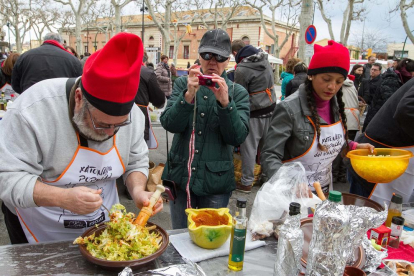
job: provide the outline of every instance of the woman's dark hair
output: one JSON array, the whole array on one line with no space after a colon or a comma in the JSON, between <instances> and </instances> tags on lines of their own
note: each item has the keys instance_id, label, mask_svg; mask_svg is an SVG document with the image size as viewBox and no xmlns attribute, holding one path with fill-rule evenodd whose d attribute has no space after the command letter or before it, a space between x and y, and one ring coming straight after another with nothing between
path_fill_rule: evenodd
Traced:
<instances>
[{"instance_id":1,"label":"woman's dark hair","mask_svg":"<svg viewBox=\"0 0 414 276\"><path fill-rule=\"evenodd\" d=\"M323 151L327 151L326 147L320 143L320 119L318 113L317 114L316 102L315 98L313 94L314 91L313 86L311 81L307 78L304 84L307 97L307 102L312 114L313 119L315 120L315 125L316 131L317 136L318 148ZM349 151L348 136L348 132L346 123L347 121L345 113L345 105L342 99L343 94L341 86L336 95L337 103L339 107L339 110L341 122L345 130L345 135L346 151Z\"/></svg>"},{"instance_id":2,"label":"woman's dark hair","mask_svg":"<svg viewBox=\"0 0 414 276\"><path fill-rule=\"evenodd\" d=\"M401 60L396 67L396 70L400 71L401 69L405 67L406 71L410 72L414 72L414 60L407 58L405 58Z\"/></svg>"},{"instance_id":3,"label":"woman's dark hair","mask_svg":"<svg viewBox=\"0 0 414 276\"><path fill-rule=\"evenodd\" d=\"M1 69L4 74L8 76L10 76L12 75L12 71L15 64L19 56L19 54L17 53L13 53L8 56L8 57L4 62L3 66Z\"/></svg>"},{"instance_id":4,"label":"woman's dark hair","mask_svg":"<svg viewBox=\"0 0 414 276\"><path fill-rule=\"evenodd\" d=\"M164 55L161 55L161 59L160 57L161 60L168 59L168 56Z\"/></svg>"},{"instance_id":5,"label":"woman's dark hair","mask_svg":"<svg viewBox=\"0 0 414 276\"><path fill-rule=\"evenodd\" d=\"M363 66L359 64L355 64L352 69L350 73L350 75L354 75L355 77L355 71L360 68L363 67Z\"/></svg>"},{"instance_id":6,"label":"woman's dark hair","mask_svg":"<svg viewBox=\"0 0 414 276\"><path fill-rule=\"evenodd\" d=\"M76 51L73 47L69 46L65 46L65 49L68 50L73 53L73 54L77 59L78 57L78 55Z\"/></svg>"},{"instance_id":7,"label":"woman's dark hair","mask_svg":"<svg viewBox=\"0 0 414 276\"><path fill-rule=\"evenodd\" d=\"M308 68L305 63L301 62L297 63L294 67L293 70L295 74L303 73L307 73L308 72Z\"/></svg>"}]
</instances>

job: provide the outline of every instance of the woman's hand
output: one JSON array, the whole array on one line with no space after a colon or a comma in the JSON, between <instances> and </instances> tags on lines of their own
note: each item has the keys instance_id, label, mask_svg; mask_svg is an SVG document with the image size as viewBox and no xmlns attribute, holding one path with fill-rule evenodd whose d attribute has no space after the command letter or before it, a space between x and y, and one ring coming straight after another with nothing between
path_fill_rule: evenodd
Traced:
<instances>
[{"instance_id":1,"label":"woman's hand","mask_svg":"<svg viewBox=\"0 0 414 276\"><path fill-rule=\"evenodd\" d=\"M220 103L223 108L226 108L229 103L228 88L225 79L214 73L213 72L212 79L213 82L218 84L219 88L213 87L208 87L214 94L216 98Z\"/></svg>"},{"instance_id":2,"label":"woman's hand","mask_svg":"<svg viewBox=\"0 0 414 276\"><path fill-rule=\"evenodd\" d=\"M374 153L374 151L375 147L372 145L368 143L359 143L356 148L357 149L370 149L368 150L372 153Z\"/></svg>"},{"instance_id":3,"label":"woman's hand","mask_svg":"<svg viewBox=\"0 0 414 276\"><path fill-rule=\"evenodd\" d=\"M186 102L191 103L192 103L197 92L199 88L199 81L198 76L202 74L200 70L200 65L199 67L196 63L190 67L189 72L187 84L187 91L185 94L185 98Z\"/></svg>"}]
</instances>

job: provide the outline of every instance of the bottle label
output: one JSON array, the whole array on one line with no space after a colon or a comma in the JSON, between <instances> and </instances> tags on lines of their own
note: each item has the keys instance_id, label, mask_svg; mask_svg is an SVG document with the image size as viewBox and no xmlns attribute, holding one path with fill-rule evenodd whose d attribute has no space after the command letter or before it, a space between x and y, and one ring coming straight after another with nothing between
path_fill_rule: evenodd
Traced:
<instances>
[{"instance_id":1,"label":"bottle label","mask_svg":"<svg viewBox=\"0 0 414 276\"><path fill-rule=\"evenodd\" d=\"M246 229L234 229L233 243L232 248L232 253L231 251L232 256L231 261L236 262L242 262L244 257L245 245Z\"/></svg>"}]
</instances>

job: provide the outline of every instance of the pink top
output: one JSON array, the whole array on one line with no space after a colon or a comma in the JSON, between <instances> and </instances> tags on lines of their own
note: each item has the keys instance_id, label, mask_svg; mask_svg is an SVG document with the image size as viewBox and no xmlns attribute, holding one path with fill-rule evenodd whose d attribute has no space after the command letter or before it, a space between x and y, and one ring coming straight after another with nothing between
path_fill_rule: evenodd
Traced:
<instances>
[{"instance_id":1,"label":"pink top","mask_svg":"<svg viewBox=\"0 0 414 276\"><path fill-rule=\"evenodd\" d=\"M319 97L314 91L313 94L316 102L317 112L320 117L329 124L333 124L335 122L334 121L330 106L330 100L324 100ZM353 141L349 141L349 144L350 150L354 150L357 146L359 144Z\"/></svg>"}]
</instances>

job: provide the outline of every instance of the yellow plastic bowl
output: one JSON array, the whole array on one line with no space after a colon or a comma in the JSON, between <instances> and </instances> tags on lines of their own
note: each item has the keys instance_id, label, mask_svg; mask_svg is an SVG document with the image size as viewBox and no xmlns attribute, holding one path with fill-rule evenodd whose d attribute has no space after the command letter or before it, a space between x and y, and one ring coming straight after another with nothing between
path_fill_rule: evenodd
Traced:
<instances>
[{"instance_id":1,"label":"yellow plastic bowl","mask_svg":"<svg viewBox=\"0 0 414 276\"><path fill-rule=\"evenodd\" d=\"M202 209L186 209L185 211L188 217L188 228L191 239L194 243L203 248L209 249L213 249L221 247L227 240L231 232L233 223L232 222L232 217L229 212L229 208L212 209L214 208L206 208ZM205 211L207 210L214 211L221 215L228 216L229 220L227 225L211 226L202 225L197 227L195 222L193 221L192 217L197 215L200 211Z\"/></svg>"},{"instance_id":2,"label":"yellow plastic bowl","mask_svg":"<svg viewBox=\"0 0 414 276\"><path fill-rule=\"evenodd\" d=\"M401 149L383 148L376 148L373 154L367 149L359 149L348 152L347 157L350 158L351 162L353 168L359 176L372 183L388 183L398 178L404 173L408 166L409 160L413 155L410 151Z\"/></svg>"}]
</instances>

